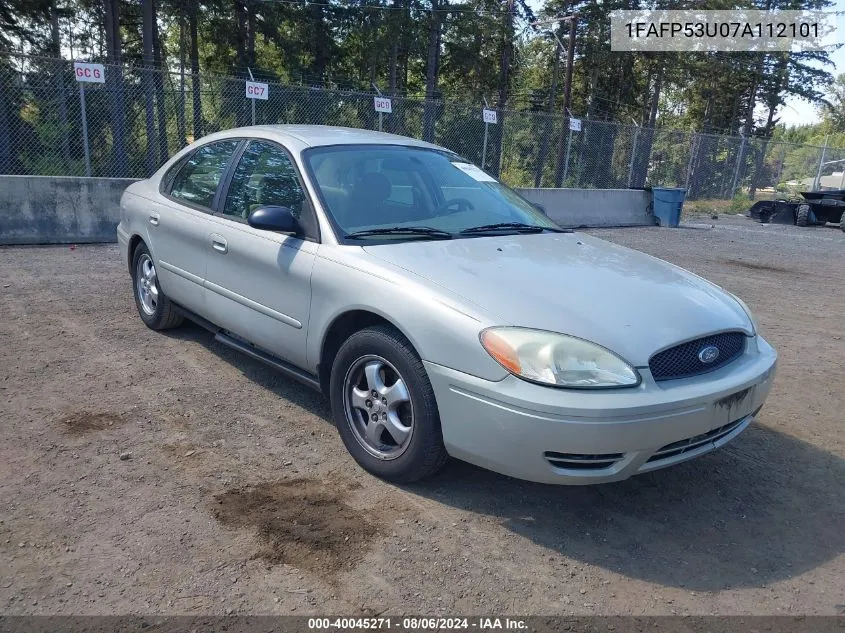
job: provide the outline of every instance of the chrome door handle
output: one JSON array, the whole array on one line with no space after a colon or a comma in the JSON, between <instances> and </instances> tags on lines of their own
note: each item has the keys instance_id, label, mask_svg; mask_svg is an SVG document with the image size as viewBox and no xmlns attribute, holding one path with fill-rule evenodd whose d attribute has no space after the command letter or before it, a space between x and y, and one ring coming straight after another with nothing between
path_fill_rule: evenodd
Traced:
<instances>
[{"instance_id":1,"label":"chrome door handle","mask_svg":"<svg viewBox=\"0 0 845 633\"><path fill-rule=\"evenodd\" d=\"M151 225L156 226L160 225L159 224L159 217L160 217L158 213L151 213L149 217L149 221Z\"/></svg>"},{"instance_id":2,"label":"chrome door handle","mask_svg":"<svg viewBox=\"0 0 845 633\"><path fill-rule=\"evenodd\" d=\"M211 237L211 245L213 249L221 253L228 253L228 246L227 241L223 237L219 235L213 234Z\"/></svg>"}]
</instances>

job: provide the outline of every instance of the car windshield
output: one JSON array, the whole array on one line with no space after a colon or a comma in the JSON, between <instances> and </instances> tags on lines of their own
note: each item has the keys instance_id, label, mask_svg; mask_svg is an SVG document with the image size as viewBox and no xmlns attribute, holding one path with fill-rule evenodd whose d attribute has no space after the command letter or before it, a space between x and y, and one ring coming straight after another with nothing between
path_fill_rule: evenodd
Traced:
<instances>
[{"instance_id":1,"label":"car windshield","mask_svg":"<svg viewBox=\"0 0 845 633\"><path fill-rule=\"evenodd\" d=\"M343 238L354 240L381 240L440 239L520 232L560 231L559 227L516 193L471 163L449 152L430 148L387 145L343 145L308 149L304 154L306 165L319 191L323 204Z\"/></svg>"}]
</instances>

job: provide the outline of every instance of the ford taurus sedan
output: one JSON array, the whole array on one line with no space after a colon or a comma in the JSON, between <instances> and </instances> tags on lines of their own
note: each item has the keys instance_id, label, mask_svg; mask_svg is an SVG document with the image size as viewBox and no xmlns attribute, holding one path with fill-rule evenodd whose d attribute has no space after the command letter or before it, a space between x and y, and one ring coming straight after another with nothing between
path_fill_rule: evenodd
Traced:
<instances>
[{"instance_id":1,"label":"ford taurus sedan","mask_svg":"<svg viewBox=\"0 0 845 633\"><path fill-rule=\"evenodd\" d=\"M517 478L557 484L586 484L618 480L694 458L732 440L751 423L771 388L777 356L760 334L748 309L739 298L676 266L590 236L561 229L543 213L470 162L439 146L395 135L333 127L279 125L235 129L207 136L181 151L150 178L130 185L122 197L118 239L130 273L139 316L153 330L176 327L187 317L214 332L216 339L327 394L342 442L365 470L391 481L408 482L436 473L450 456Z\"/></svg>"}]
</instances>

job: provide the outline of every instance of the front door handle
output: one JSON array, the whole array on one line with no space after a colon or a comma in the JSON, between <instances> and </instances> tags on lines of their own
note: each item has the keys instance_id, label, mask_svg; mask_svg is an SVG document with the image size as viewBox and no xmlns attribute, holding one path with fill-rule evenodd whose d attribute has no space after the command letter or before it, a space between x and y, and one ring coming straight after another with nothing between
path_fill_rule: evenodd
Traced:
<instances>
[{"instance_id":1,"label":"front door handle","mask_svg":"<svg viewBox=\"0 0 845 633\"><path fill-rule=\"evenodd\" d=\"M159 224L159 217L160 217L158 213L151 213L149 217L149 221L151 225L156 226L160 225Z\"/></svg>"},{"instance_id":2,"label":"front door handle","mask_svg":"<svg viewBox=\"0 0 845 633\"><path fill-rule=\"evenodd\" d=\"M219 252L224 254L228 252L228 246L227 242L223 236L217 234L213 234L210 236L211 240L211 245L213 249Z\"/></svg>"}]
</instances>

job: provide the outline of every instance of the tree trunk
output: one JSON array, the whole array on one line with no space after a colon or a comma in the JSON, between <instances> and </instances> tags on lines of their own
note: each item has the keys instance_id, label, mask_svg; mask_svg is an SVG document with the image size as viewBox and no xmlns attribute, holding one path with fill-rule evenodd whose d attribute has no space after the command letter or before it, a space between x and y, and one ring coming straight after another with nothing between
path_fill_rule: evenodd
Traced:
<instances>
[{"instance_id":1,"label":"tree trunk","mask_svg":"<svg viewBox=\"0 0 845 633\"><path fill-rule=\"evenodd\" d=\"M555 54L551 84L547 110L548 116L545 118L543 135L535 169L535 188L540 188L542 185L542 180L545 163L552 132L554 120L553 115L560 65L560 61L562 50L560 44L556 42L555 49Z\"/></svg>"},{"instance_id":2,"label":"tree trunk","mask_svg":"<svg viewBox=\"0 0 845 633\"><path fill-rule=\"evenodd\" d=\"M235 20L235 76L239 77L248 78L246 53L247 43L247 17L242 0L234 0L233 4ZM247 102L243 97L243 85L236 81L228 81L224 83L226 87L224 100L234 109L236 124L241 127L250 124Z\"/></svg>"},{"instance_id":3,"label":"tree trunk","mask_svg":"<svg viewBox=\"0 0 845 633\"><path fill-rule=\"evenodd\" d=\"M566 80L565 78L563 113L566 118L567 122L571 116L569 111L571 96L571 88L573 71L575 39L577 24L577 18L573 17L570 19L567 55ZM570 131L564 128L561 132L558 150L558 157L555 176L555 187L559 188L563 185L564 175L567 170L568 147L571 136Z\"/></svg>"},{"instance_id":4,"label":"tree trunk","mask_svg":"<svg viewBox=\"0 0 845 633\"><path fill-rule=\"evenodd\" d=\"M177 103L177 120L178 148L186 143L185 99L185 57L186 53L185 46L185 31L184 16L180 14L179 19L179 97Z\"/></svg>"},{"instance_id":5,"label":"tree trunk","mask_svg":"<svg viewBox=\"0 0 845 633\"><path fill-rule=\"evenodd\" d=\"M58 115L61 132L61 149L66 168L70 167L71 156L70 151L70 127L68 119L67 99L64 82L65 65L62 59L58 9L56 5L56 0L53 0L50 5L51 37L51 51L56 60L54 73L57 95Z\"/></svg>"},{"instance_id":6,"label":"tree trunk","mask_svg":"<svg viewBox=\"0 0 845 633\"><path fill-rule=\"evenodd\" d=\"M443 0L442 6L438 0L432 0L432 9L429 27L426 73L426 88L423 118L423 139L429 142L434 142L436 107L437 88L439 76L442 22L441 6L446 8L447 0Z\"/></svg>"},{"instance_id":7,"label":"tree trunk","mask_svg":"<svg viewBox=\"0 0 845 633\"><path fill-rule=\"evenodd\" d=\"M771 139L767 137L768 138L762 139L761 146L755 158L754 174L749 187L748 199L754 201L760 178L763 170L768 145ZM774 114L774 109L770 109L769 112L767 127L771 124Z\"/></svg>"},{"instance_id":8,"label":"tree trunk","mask_svg":"<svg viewBox=\"0 0 845 633\"><path fill-rule=\"evenodd\" d=\"M514 0L508 0L506 12L503 21L501 48L501 57L499 73L497 108L498 112L497 121L493 134L493 145L491 156L492 171L497 177L501 172L504 131L507 103L510 84L510 74L513 51L514 27Z\"/></svg>"},{"instance_id":9,"label":"tree trunk","mask_svg":"<svg viewBox=\"0 0 845 633\"><path fill-rule=\"evenodd\" d=\"M15 173L11 139L12 133L10 112L12 105L10 102L12 98L11 90L0 90L0 174L11 174ZM0 80L10 82L5 85L11 85L12 78L1 65L0 68Z\"/></svg>"},{"instance_id":10,"label":"tree trunk","mask_svg":"<svg viewBox=\"0 0 845 633\"><path fill-rule=\"evenodd\" d=\"M198 0L190 0L188 14L190 41L190 60L192 80L192 120L193 140L197 140L203 136L204 123L202 115L201 84L199 72L198 31Z\"/></svg>"},{"instance_id":11,"label":"tree trunk","mask_svg":"<svg viewBox=\"0 0 845 633\"><path fill-rule=\"evenodd\" d=\"M313 29L313 60L311 69L312 73L318 77L320 85L325 85L327 78L326 77L331 54L329 47L331 40L331 35L326 27L325 18L324 7L318 3L308 5L309 14Z\"/></svg>"},{"instance_id":12,"label":"tree trunk","mask_svg":"<svg viewBox=\"0 0 845 633\"><path fill-rule=\"evenodd\" d=\"M389 69L389 85L388 89L391 97L395 97L397 88L398 71L397 67L400 41L401 20L402 16L399 12L401 5L399 0L393 0L392 5L392 10L388 17L390 38L391 42L388 65Z\"/></svg>"},{"instance_id":13,"label":"tree trunk","mask_svg":"<svg viewBox=\"0 0 845 633\"><path fill-rule=\"evenodd\" d=\"M247 17L247 31L246 54L246 63L248 68L253 69L256 65L256 54L255 50L256 40L256 11L254 2L248 0L246 5Z\"/></svg>"},{"instance_id":14,"label":"tree trunk","mask_svg":"<svg viewBox=\"0 0 845 633\"><path fill-rule=\"evenodd\" d=\"M393 101L394 114L388 117L387 126L387 130L392 133L396 133L397 129L397 123L399 112L398 103L396 99L398 75L398 62L401 33L401 24L402 16L400 12L401 4L400 0L393 0L391 7L394 9L388 13L388 32L390 40L390 49L388 59L388 91L389 95Z\"/></svg>"},{"instance_id":15,"label":"tree trunk","mask_svg":"<svg viewBox=\"0 0 845 633\"><path fill-rule=\"evenodd\" d=\"M777 78L770 83L766 91L767 96L768 114L767 121L763 130L764 141L755 161L755 169L749 190L749 199L754 200L763 170L767 150L775 124L775 114L780 102L782 88L788 76L786 73L788 61L787 55L783 54L778 57L770 76Z\"/></svg>"},{"instance_id":16,"label":"tree trunk","mask_svg":"<svg viewBox=\"0 0 845 633\"><path fill-rule=\"evenodd\" d=\"M154 64L156 70L154 74L154 83L156 98L158 129L159 163L165 162L169 157L169 153L167 133L167 116L164 84L166 68L164 61L166 57L166 53L162 48L157 11L154 0L153 1L153 42Z\"/></svg>"},{"instance_id":17,"label":"tree trunk","mask_svg":"<svg viewBox=\"0 0 845 633\"><path fill-rule=\"evenodd\" d=\"M125 104L121 49L122 43L120 32L119 0L104 0L104 11L107 55L108 61L112 66L106 70L106 79L110 94L113 149L111 175L115 177L126 177L129 173L129 167L127 157L125 140L126 136L125 123Z\"/></svg>"},{"instance_id":18,"label":"tree trunk","mask_svg":"<svg viewBox=\"0 0 845 633\"><path fill-rule=\"evenodd\" d=\"M156 167L156 148L155 127L153 67L154 63L153 40L153 31L154 15L153 0L142 0L143 26L142 32L143 48L143 62L144 68L142 78L143 89L145 101L145 120L146 142L145 163L147 176L152 175Z\"/></svg>"},{"instance_id":19,"label":"tree trunk","mask_svg":"<svg viewBox=\"0 0 845 633\"><path fill-rule=\"evenodd\" d=\"M647 118L644 122L645 127L640 129L637 135L634 164L631 182L629 186L633 188L641 188L645 186L650 158L653 145L658 107L666 67L661 63L656 75L648 106Z\"/></svg>"}]
</instances>

